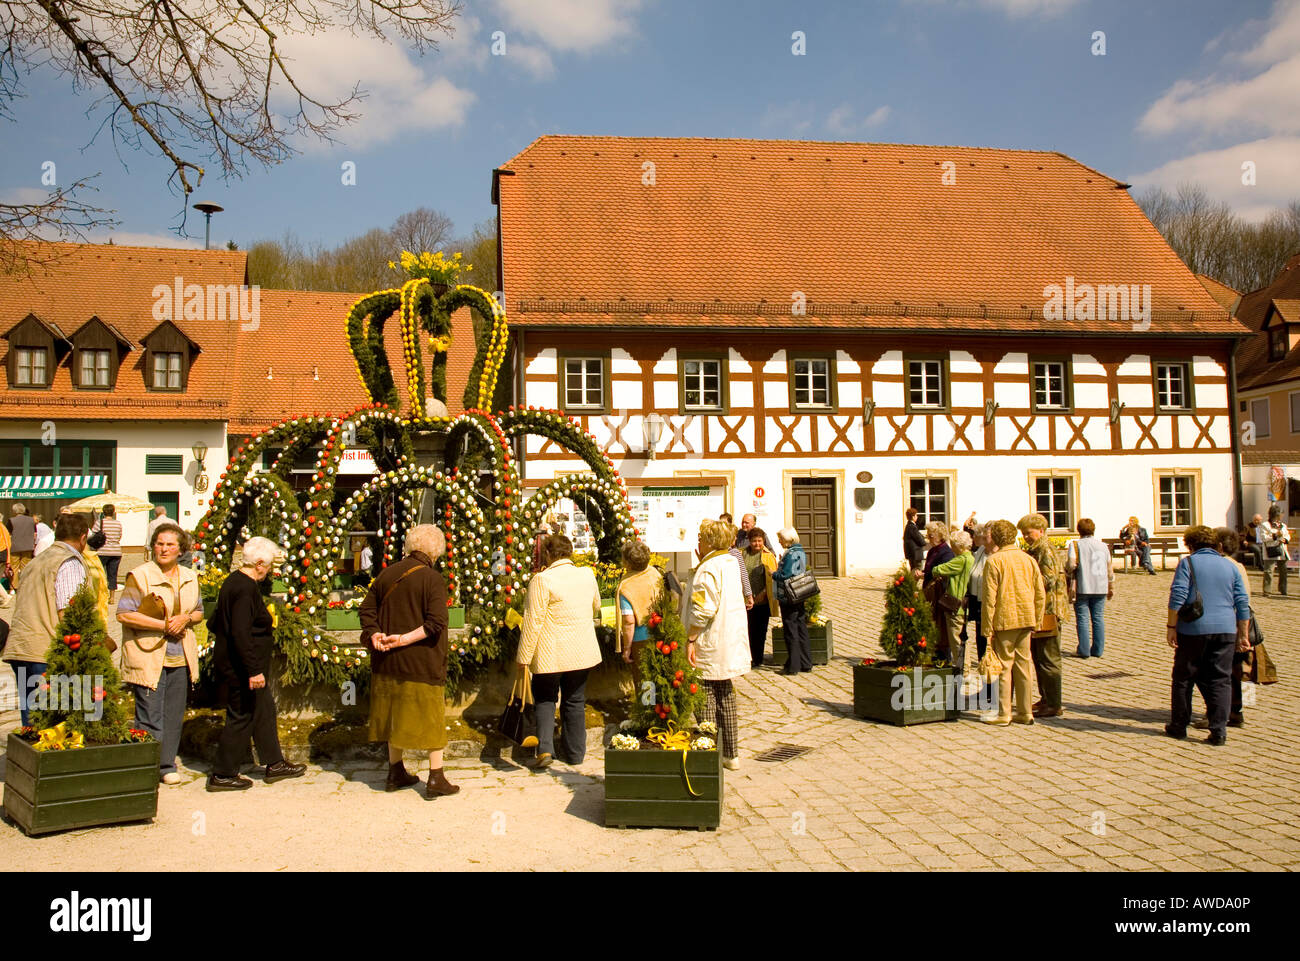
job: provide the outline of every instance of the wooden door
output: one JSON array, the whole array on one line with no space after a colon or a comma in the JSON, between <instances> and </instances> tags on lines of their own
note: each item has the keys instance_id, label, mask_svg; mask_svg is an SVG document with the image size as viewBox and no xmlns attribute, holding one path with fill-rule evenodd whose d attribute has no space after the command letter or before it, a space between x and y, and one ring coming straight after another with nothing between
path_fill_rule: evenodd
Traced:
<instances>
[{"instance_id":1,"label":"wooden door","mask_svg":"<svg viewBox=\"0 0 1300 961\"><path fill-rule=\"evenodd\" d=\"M793 524L805 549L810 569L817 575L837 576L837 511L835 482L834 478L792 478L793 507Z\"/></svg>"}]
</instances>

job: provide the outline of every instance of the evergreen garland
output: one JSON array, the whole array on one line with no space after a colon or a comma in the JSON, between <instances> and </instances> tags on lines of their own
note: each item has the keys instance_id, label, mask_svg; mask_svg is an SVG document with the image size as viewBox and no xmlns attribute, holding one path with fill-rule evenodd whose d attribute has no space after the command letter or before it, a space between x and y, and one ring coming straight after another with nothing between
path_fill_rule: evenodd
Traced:
<instances>
[{"instance_id":1,"label":"evergreen garland","mask_svg":"<svg viewBox=\"0 0 1300 961\"><path fill-rule=\"evenodd\" d=\"M47 667L44 679L35 694L35 709L30 712L31 726L37 731L65 724L68 734L81 733L87 746L123 743L128 740L128 718L133 716L131 697L124 689L107 643L108 637L105 624L97 609L95 594L88 580L74 595L56 627L55 637L46 654ZM19 691L20 698L28 696L28 691Z\"/></svg>"},{"instance_id":2,"label":"evergreen garland","mask_svg":"<svg viewBox=\"0 0 1300 961\"><path fill-rule=\"evenodd\" d=\"M631 716L632 730L642 736L652 728L664 728L671 720L679 730L690 730L693 725L693 717L701 711L705 700L701 673L689 663L686 632L675 605L673 595L662 587L652 605L647 620L647 643L643 646L639 656L640 687L634 692Z\"/></svg>"},{"instance_id":3,"label":"evergreen garland","mask_svg":"<svg viewBox=\"0 0 1300 961\"><path fill-rule=\"evenodd\" d=\"M920 583L908 566L900 567L886 593L886 608L879 641L887 655L901 667L928 666L936 663L935 652L938 646L939 634L928 603L923 596Z\"/></svg>"}]
</instances>

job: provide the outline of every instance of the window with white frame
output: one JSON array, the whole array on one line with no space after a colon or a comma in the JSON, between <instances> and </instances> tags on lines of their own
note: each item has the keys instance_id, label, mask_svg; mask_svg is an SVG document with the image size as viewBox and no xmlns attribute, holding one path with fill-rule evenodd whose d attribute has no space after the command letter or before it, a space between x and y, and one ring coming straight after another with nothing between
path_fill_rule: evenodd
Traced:
<instances>
[{"instance_id":1,"label":"window with white frame","mask_svg":"<svg viewBox=\"0 0 1300 961\"><path fill-rule=\"evenodd\" d=\"M1158 478L1158 523L1161 528L1178 528L1190 526L1195 523L1196 493L1195 477L1190 475L1163 475Z\"/></svg>"},{"instance_id":2,"label":"window with white frame","mask_svg":"<svg viewBox=\"0 0 1300 961\"><path fill-rule=\"evenodd\" d=\"M16 386L47 386L47 350L43 348L17 348L16 381Z\"/></svg>"},{"instance_id":3,"label":"window with white frame","mask_svg":"<svg viewBox=\"0 0 1300 961\"><path fill-rule=\"evenodd\" d=\"M681 361L681 372L684 409L690 410L711 409L715 410L723 407L723 383L722 363L721 359L699 358L686 358Z\"/></svg>"},{"instance_id":4,"label":"window with white frame","mask_svg":"<svg viewBox=\"0 0 1300 961\"><path fill-rule=\"evenodd\" d=\"M1189 365L1185 363L1157 363L1155 367L1156 400L1158 409L1191 409L1191 386Z\"/></svg>"},{"instance_id":5,"label":"window with white frame","mask_svg":"<svg viewBox=\"0 0 1300 961\"><path fill-rule=\"evenodd\" d=\"M944 365L942 359L912 359L907 362L907 375L908 407L913 408L943 408L945 404Z\"/></svg>"},{"instance_id":6,"label":"window with white frame","mask_svg":"<svg viewBox=\"0 0 1300 961\"><path fill-rule=\"evenodd\" d=\"M604 357L566 357L564 363L564 375L565 405L566 409L599 409L604 407Z\"/></svg>"},{"instance_id":7,"label":"window with white frame","mask_svg":"<svg viewBox=\"0 0 1300 961\"><path fill-rule=\"evenodd\" d=\"M155 352L153 354L153 382L152 386L154 390L180 390L182 386L182 355L178 352Z\"/></svg>"},{"instance_id":8,"label":"window with white frame","mask_svg":"<svg viewBox=\"0 0 1300 961\"><path fill-rule=\"evenodd\" d=\"M81 349L80 354L80 371L79 386L83 388L104 388L109 386L110 362L110 351L101 349Z\"/></svg>"},{"instance_id":9,"label":"window with white frame","mask_svg":"<svg viewBox=\"0 0 1300 961\"><path fill-rule=\"evenodd\" d=\"M1032 366L1034 405L1037 409L1058 410L1065 410L1069 408L1069 396L1067 364L1063 361L1035 361Z\"/></svg>"},{"instance_id":10,"label":"window with white frame","mask_svg":"<svg viewBox=\"0 0 1300 961\"><path fill-rule=\"evenodd\" d=\"M1270 436L1270 406L1268 397L1255 399L1250 401L1250 420L1255 424L1255 436L1260 439Z\"/></svg>"},{"instance_id":11,"label":"window with white frame","mask_svg":"<svg viewBox=\"0 0 1300 961\"><path fill-rule=\"evenodd\" d=\"M793 390L794 406L802 408L809 407L829 408L832 404L831 375L829 358L795 358L793 362Z\"/></svg>"},{"instance_id":12,"label":"window with white frame","mask_svg":"<svg viewBox=\"0 0 1300 961\"><path fill-rule=\"evenodd\" d=\"M950 503L948 477L912 477L908 479L909 506L918 512L917 523L921 528L933 521L948 523L948 508Z\"/></svg>"},{"instance_id":13,"label":"window with white frame","mask_svg":"<svg viewBox=\"0 0 1300 961\"><path fill-rule=\"evenodd\" d=\"M1039 476L1034 479L1034 510L1047 519L1049 530L1069 530L1074 527L1073 506L1074 497L1073 478L1069 476Z\"/></svg>"}]
</instances>

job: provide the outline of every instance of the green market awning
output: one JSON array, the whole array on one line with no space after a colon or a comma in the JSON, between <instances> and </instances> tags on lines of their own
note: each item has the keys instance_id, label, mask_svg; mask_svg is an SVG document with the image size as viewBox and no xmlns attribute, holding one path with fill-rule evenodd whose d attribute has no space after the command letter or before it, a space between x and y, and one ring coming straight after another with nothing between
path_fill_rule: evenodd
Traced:
<instances>
[{"instance_id":1,"label":"green market awning","mask_svg":"<svg viewBox=\"0 0 1300 961\"><path fill-rule=\"evenodd\" d=\"M70 476L57 477L51 476L10 476L0 476L0 498L11 499L32 499L77 498L102 493L106 486L106 475Z\"/></svg>"}]
</instances>

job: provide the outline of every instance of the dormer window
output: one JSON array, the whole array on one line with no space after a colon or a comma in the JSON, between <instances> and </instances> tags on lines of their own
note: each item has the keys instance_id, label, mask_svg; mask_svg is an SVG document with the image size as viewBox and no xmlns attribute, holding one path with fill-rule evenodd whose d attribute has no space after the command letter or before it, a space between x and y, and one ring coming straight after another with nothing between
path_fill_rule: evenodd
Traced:
<instances>
[{"instance_id":1,"label":"dormer window","mask_svg":"<svg viewBox=\"0 0 1300 961\"><path fill-rule=\"evenodd\" d=\"M1288 340L1285 325L1280 325L1269 330L1269 361L1280 361L1286 357L1288 346Z\"/></svg>"},{"instance_id":2,"label":"dormer window","mask_svg":"<svg viewBox=\"0 0 1300 961\"><path fill-rule=\"evenodd\" d=\"M153 370L152 390L182 390L182 354L178 352L152 352Z\"/></svg>"},{"instance_id":3,"label":"dormer window","mask_svg":"<svg viewBox=\"0 0 1300 961\"><path fill-rule=\"evenodd\" d=\"M2 336L9 344L7 367L7 382L9 387L28 389L48 389L52 385L55 371L70 347L69 340L59 327L32 314L31 313Z\"/></svg>"},{"instance_id":4,"label":"dormer window","mask_svg":"<svg viewBox=\"0 0 1300 961\"><path fill-rule=\"evenodd\" d=\"M72 335L71 340L75 354L72 366L74 385L81 390L111 390L115 385L122 356L133 348L129 340L116 328L97 317L93 317Z\"/></svg>"},{"instance_id":5,"label":"dormer window","mask_svg":"<svg viewBox=\"0 0 1300 961\"><path fill-rule=\"evenodd\" d=\"M143 370L147 389L151 391L183 391L187 389L189 373L195 356L200 350L199 346L170 320L166 320L140 341L145 350Z\"/></svg>"},{"instance_id":6,"label":"dormer window","mask_svg":"<svg viewBox=\"0 0 1300 961\"><path fill-rule=\"evenodd\" d=\"M48 350L42 346L41 348L16 348L16 371L15 386L30 387L49 387L49 373Z\"/></svg>"}]
</instances>

